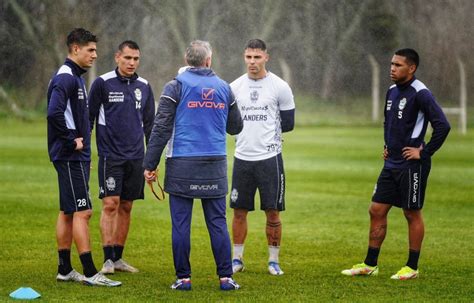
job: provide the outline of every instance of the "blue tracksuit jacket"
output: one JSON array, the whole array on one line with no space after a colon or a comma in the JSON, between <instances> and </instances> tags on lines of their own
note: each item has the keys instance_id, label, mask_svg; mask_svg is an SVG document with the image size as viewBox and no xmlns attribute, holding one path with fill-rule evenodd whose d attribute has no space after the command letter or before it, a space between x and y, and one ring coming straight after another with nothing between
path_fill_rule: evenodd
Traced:
<instances>
[{"instance_id":1,"label":"blue tracksuit jacket","mask_svg":"<svg viewBox=\"0 0 474 303\"><path fill-rule=\"evenodd\" d=\"M142 159L144 156L144 134L147 142L152 129L155 112L155 105L153 92L147 80L140 77L136 74L129 78L123 77L119 74L117 68L115 70L102 75L95 80L91 88L89 96L90 121L91 129L96 121L96 137L98 152L99 155L114 160L123 160Z\"/></svg>"},{"instance_id":2,"label":"blue tracksuit jacket","mask_svg":"<svg viewBox=\"0 0 474 303\"><path fill-rule=\"evenodd\" d=\"M425 85L414 77L413 79L401 85L392 85L387 92L386 97L385 109L384 134L385 144L390 156L385 161L385 168L404 168L409 163L402 157L402 149L405 147L415 147L424 146L420 155L422 160L429 158L439 149L445 140L450 130L450 125L445 116L441 108L437 103L431 93ZM424 138L428 125L428 122L432 125L433 131L430 141L425 145Z\"/></svg>"},{"instance_id":3,"label":"blue tracksuit jacket","mask_svg":"<svg viewBox=\"0 0 474 303\"><path fill-rule=\"evenodd\" d=\"M65 63L58 70L51 80L49 84L47 96L48 107L47 111L48 131L48 148L49 156L51 161L90 161L91 152L90 147L90 131L87 93L82 76L86 71L80 67L70 59L66 59ZM84 148L80 151L75 151L76 144L73 139L83 137L83 142Z\"/></svg>"}]
</instances>

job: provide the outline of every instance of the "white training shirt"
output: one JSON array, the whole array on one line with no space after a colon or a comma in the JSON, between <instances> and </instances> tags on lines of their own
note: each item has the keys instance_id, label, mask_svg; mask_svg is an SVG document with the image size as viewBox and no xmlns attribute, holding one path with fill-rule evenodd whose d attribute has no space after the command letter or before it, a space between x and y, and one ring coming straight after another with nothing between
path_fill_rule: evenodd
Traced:
<instances>
[{"instance_id":1,"label":"white training shirt","mask_svg":"<svg viewBox=\"0 0 474 303\"><path fill-rule=\"evenodd\" d=\"M282 139L280 111L291 110L295 108L294 98L290 87L286 82L271 72L267 72L267 74L264 78L256 80L250 79L246 73L230 84L240 110L244 124L242 132L236 136L236 142L235 157L242 160L251 161L255 161L267 159L275 156L281 152L282 148Z\"/></svg>"}]
</instances>

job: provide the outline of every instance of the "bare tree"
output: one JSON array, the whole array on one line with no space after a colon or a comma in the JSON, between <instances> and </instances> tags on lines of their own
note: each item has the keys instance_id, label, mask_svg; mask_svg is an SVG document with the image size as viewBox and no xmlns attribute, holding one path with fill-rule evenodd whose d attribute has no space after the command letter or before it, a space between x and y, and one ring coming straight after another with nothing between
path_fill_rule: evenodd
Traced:
<instances>
[{"instance_id":1,"label":"bare tree","mask_svg":"<svg viewBox=\"0 0 474 303\"><path fill-rule=\"evenodd\" d=\"M0 34L3 44L0 48L0 57L13 59L0 62L0 82L5 91L17 99L19 107L38 107L44 100L47 83L52 73L62 62L66 54L65 36L74 26L86 27L99 36L97 68L98 75L114 67L113 54L121 41L129 38L138 42L142 51L140 74L147 78L157 91L172 77L183 63L183 52L190 40L201 39L210 41L214 48L213 68L226 80L231 81L246 70L242 60L243 46L250 38L261 38L268 42L271 58L268 67L290 82L295 91L332 100L335 96L368 95L372 92L366 78L371 66L382 66L381 72L373 71L380 76L387 71L382 67L388 65L393 50L402 47L413 47L419 51L422 59L422 67L418 73L440 98L442 102L457 99L459 79L456 58L464 62L467 80L473 76L474 63L470 58L473 51L472 37L474 1L466 0L427 1L325 0L291 1L275 0L243 0L239 2L228 0L153 0L137 1L115 0L5 0L0 3ZM390 82L388 76L379 78L381 88ZM474 82L467 81L467 91L474 89ZM89 82L96 77L91 69ZM10 89L25 95L11 94Z\"/></svg>"}]
</instances>

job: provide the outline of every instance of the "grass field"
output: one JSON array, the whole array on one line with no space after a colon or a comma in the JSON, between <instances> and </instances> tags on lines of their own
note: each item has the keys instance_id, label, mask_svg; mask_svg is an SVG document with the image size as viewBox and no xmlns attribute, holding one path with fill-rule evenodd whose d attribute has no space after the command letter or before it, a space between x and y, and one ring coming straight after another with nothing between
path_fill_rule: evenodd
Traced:
<instances>
[{"instance_id":1,"label":"grass field","mask_svg":"<svg viewBox=\"0 0 474 303\"><path fill-rule=\"evenodd\" d=\"M380 157L383 141L381 127L359 126L300 127L285 137L284 157L287 175L287 210L282 214L283 232L281 262L285 275L278 277L271 276L266 272L267 253L264 230L264 215L260 211L251 213L245 252L246 271L234 276L243 288L239 292L220 292L201 207L196 203L192 232L193 291L183 293L170 290L169 286L174 278L170 241L170 218L167 202L156 202L146 188L147 199L136 202L132 217L132 225L124 257L142 271L137 274L115 274L115 278L123 282L123 287L112 289L87 287L82 285L56 282L57 257L55 239L55 224L58 206L56 174L48 159L46 147L46 126L43 120L27 123L3 119L0 124L0 301L9 301L8 293L22 286L29 286L41 293L43 302L81 301L85 302L108 301L112 302L165 301L241 301L245 302L354 301L366 302L433 301L473 302L474 298L474 159L474 129L470 128L466 137L453 130L444 146L434 157L424 210L426 234L420 261L420 279L411 281L391 281L390 276L405 264L407 256L407 227L401 211L394 208L389 217L388 233L379 258L380 273L378 277L364 278L343 277L339 271L362 261L366 253L368 229L368 207L374 184L382 165ZM98 224L100 211L97 184L97 170L91 172L91 193L94 198L95 211L91 223L93 254L97 267L103 262ZM83 270L73 247L73 264L76 269Z\"/></svg>"}]
</instances>

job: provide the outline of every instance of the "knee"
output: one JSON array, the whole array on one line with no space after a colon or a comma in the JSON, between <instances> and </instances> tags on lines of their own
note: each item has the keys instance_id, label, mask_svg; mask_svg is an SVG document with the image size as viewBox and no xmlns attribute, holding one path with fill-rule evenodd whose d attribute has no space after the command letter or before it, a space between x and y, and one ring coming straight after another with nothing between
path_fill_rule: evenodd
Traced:
<instances>
[{"instance_id":1,"label":"knee","mask_svg":"<svg viewBox=\"0 0 474 303\"><path fill-rule=\"evenodd\" d=\"M275 210L268 210L270 211L266 211L267 221L269 223L278 223L280 222L279 211Z\"/></svg>"},{"instance_id":2,"label":"knee","mask_svg":"<svg viewBox=\"0 0 474 303\"><path fill-rule=\"evenodd\" d=\"M132 209L133 204L130 202L127 201L125 202L120 203L119 210L121 213L130 214Z\"/></svg>"},{"instance_id":3,"label":"knee","mask_svg":"<svg viewBox=\"0 0 474 303\"><path fill-rule=\"evenodd\" d=\"M382 209L373 205L372 204L369 208L369 214L371 219L381 219L386 217L387 215L387 211L386 213L385 209Z\"/></svg>"},{"instance_id":4,"label":"knee","mask_svg":"<svg viewBox=\"0 0 474 303\"><path fill-rule=\"evenodd\" d=\"M421 220L421 212L418 210L404 210L404 215L408 222L414 222L420 220Z\"/></svg>"},{"instance_id":5,"label":"knee","mask_svg":"<svg viewBox=\"0 0 474 303\"><path fill-rule=\"evenodd\" d=\"M118 208L120 203L119 199L114 197L107 197L103 199L103 204L102 211L106 213L111 214L117 211Z\"/></svg>"},{"instance_id":6,"label":"knee","mask_svg":"<svg viewBox=\"0 0 474 303\"><path fill-rule=\"evenodd\" d=\"M91 218L92 214L92 210L90 209L86 210L77 212L74 213L74 218L79 218L85 220L89 220Z\"/></svg>"},{"instance_id":7,"label":"knee","mask_svg":"<svg viewBox=\"0 0 474 303\"><path fill-rule=\"evenodd\" d=\"M237 221L238 223L242 223L246 222L247 214L247 212L246 211L238 210L234 210L234 221Z\"/></svg>"}]
</instances>

